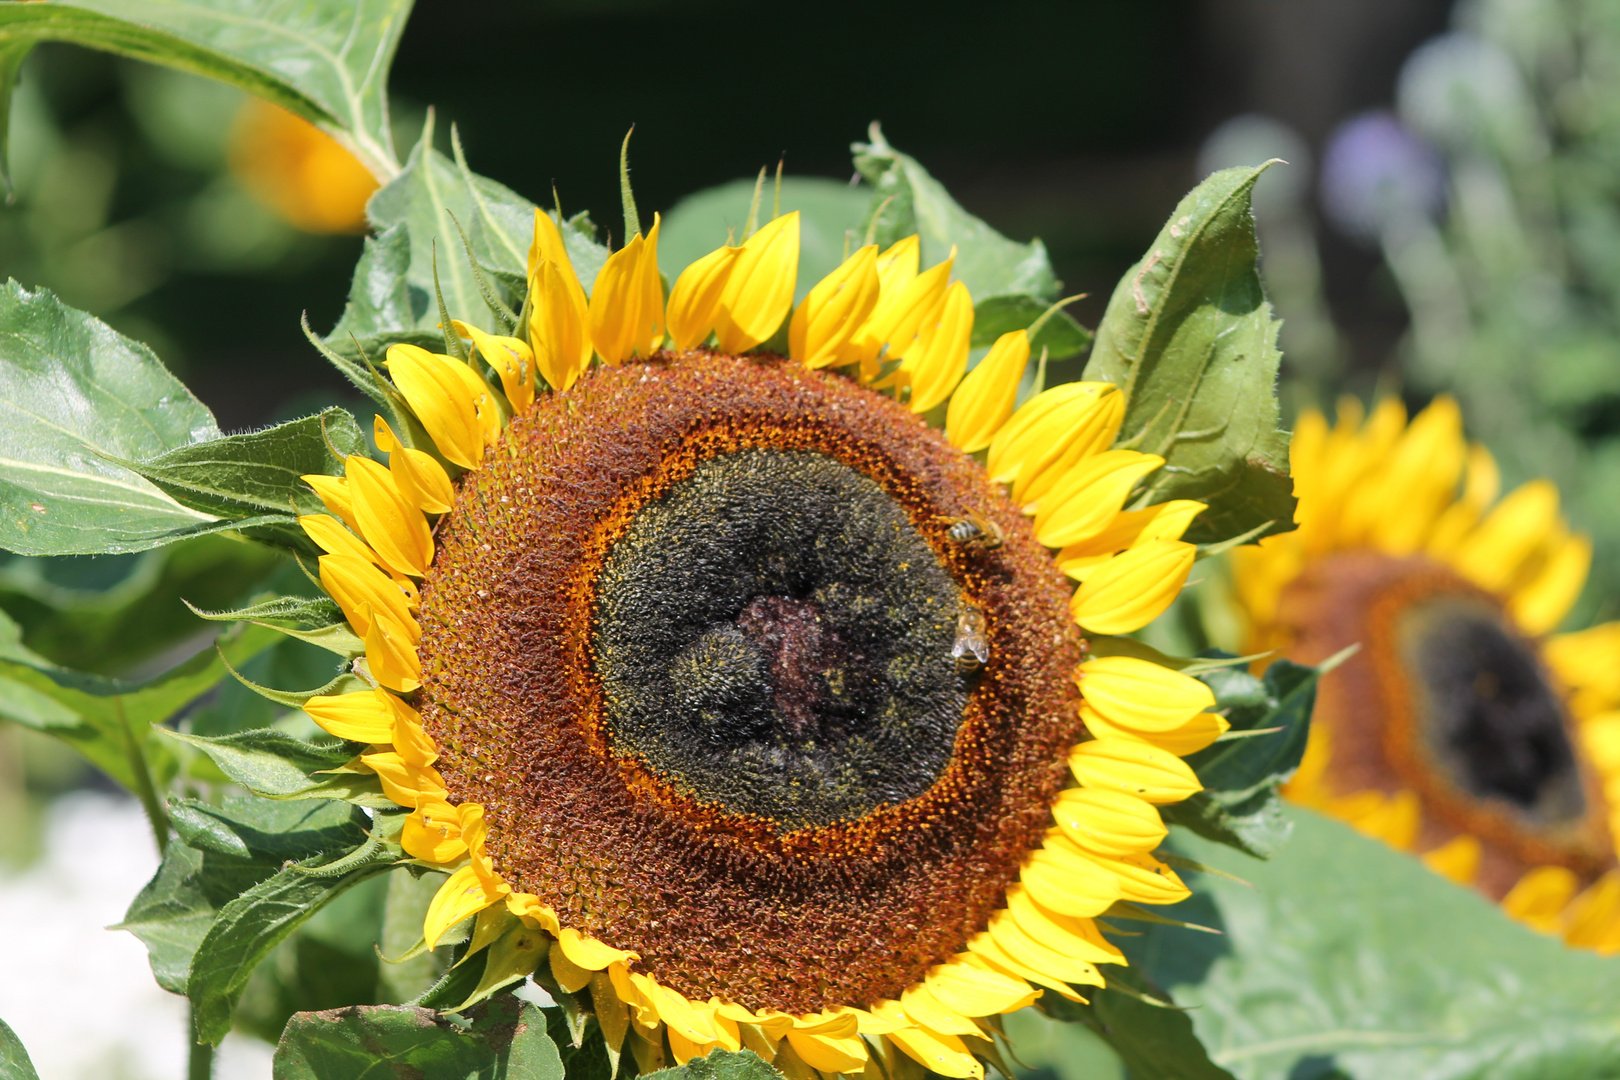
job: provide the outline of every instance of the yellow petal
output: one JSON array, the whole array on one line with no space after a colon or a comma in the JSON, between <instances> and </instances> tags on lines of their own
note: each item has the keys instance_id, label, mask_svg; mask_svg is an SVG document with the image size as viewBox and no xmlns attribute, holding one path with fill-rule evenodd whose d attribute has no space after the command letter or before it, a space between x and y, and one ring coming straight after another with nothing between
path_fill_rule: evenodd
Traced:
<instances>
[{"instance_id":1,"label":"yellow petal","mask_svg":"<svg viewBox=\"0 0 1620 1080\"><path fill-rule=\"evenodd\" d=\"M1054 818L1067 836L1081 847L1106 855L1118 855L1153 850L1162 843L1167 834L1167 828L1152 805L1135 795L1114 789L1088 787L1063 791L1053 806Z\"/></svg>"},{"instance_id":2,"label":"yellow petal","mask_svg":"<svg viewBox=\"0 0 1620 1080\"><path fill-rule=\"evenodd\" d=\"M1216 706L1214 694L1205 683L1150 661L1128 656L1104 656L1085 661L1077 670L1077 682L1087 703L1105 716L1133 728L1151 730L1177 727L1199 713Z\"/></svg>"},{"instance_id":3,"label":"yellow petal","mask_svg":"<svg viewBox=\"0 0 1620 1080\"><path fill-rule=\"evenodd\" d=\"M1620 948L1620 871L1610 870L1573 900L1566 910L1564 936L1567 943L1573 946L1591 949L1606 954Z\"/></svg>"},{"instance_id":4,"label":"yellow petal","mask_svg":"<svg viewBox=\"0 0 1620 1080\"><path fill-rule=\"evenodd\" d=\"M515 337L491 335L474 326L452 319L457 334L471 339L479 354L500 378L503 390L514 413L522 413L532 406L535 396L535 367L533 354L527 343Z\"/></svg>"},{"instance_id":5,"label":"yellow petal","mask_svg":"<svg viewBox=\"0 0 1620 1080\"><path fill-rule=\"evenodd\" d=\"M1551 933L1557 930L1565 908L1573 898L1578 888L1578 881L1574 874L1566 868L1557 866L1541 866L1533 869L1524 874L1502 900L1501 905L1504 912L1534 929L1546 933Z\"/></svg>"},{"instance_id":6,"label":"yellow petal","mask_svg":"<svg viewBox=\"0 0 1620 1080\"><path fill-rule=\"evenodd\" d=\"M381 685L401 693L409 693L419 688L421 674L420 663L412 636L403 625L388 615L372 610L371 622L364 636L367 650L366 661L373 677Z\"/></svg>"},{"instance_id":7,"label":"yellow petal","mask_svg":"<svg viewBox=\"0 0 1620 1080\"><path fill-rule=\"evenodd\" d=\"M902 362L902 368L910 375L911 391L909 408L915 415L929 412L947 399L963 379L970 350L974 314L971 297L964 283L956 282L948 288L940 314L925 325Z\"/></svg>"},{"instance_id":8,"label":"yellow petal","mask_svg":"<svg viewBox=\"0 0 1620 1080\"><path fill-rule=\"evenodd\" d=\"M1167 752L1147 744L1133 740L1106 738L1078 744L1069 754L1069 766L1080 785L1123 792L1157 805L1178 802L1201 790L1201 785L1192 771L1182 760Z\"/></svg>"},{"instance_id":9,"label":"yellow petal","mask_svg":"<svg viewBox=\"0 0 1620 1080\"><path fill-rule=\"evenodd\" d=\"M955 253L953 246L951 257L920 274L893 273L892 284L884 286L879 304L862 333L862 340L874 348L886 346L889 359L907 358L916 341L925 328L937 322L949 288Z\"/></svg>"},{"instance_id":10,"label":"yellow petal","mask_svg":"<svg viewBox=\"0 0 1620 1080\"><path fill-rule=\"evenodd\" d=\"M400 805L415 808L426 798L443 800L446 794L442 776L433 768L420 768L407 764L400 755L391 751L360 755L360 762L378 776L386 796Z\"/></svg>"},{"instance_id":11,"label":"yellow petal","mask_svg":"<svg viewBox=\"0 0 1620 1080\"><path fill-rule=\"evenodd\" d=\"M343 521L352 530L359 532L354 516L352 498L346 478L317 474L309 474L301 477L318 495L326 509Z\"/></svg>"},{"instance_id":12,"label":"yellow petal","mask_svg":"<svg viewBox=\"0 0 1620 1080\"><path fill-rule=\"evenodd\" d=\"M795 311L790 324L789 345L791 358L812 369L824 367L836 360L840 351L862 327L878 302L880 286L876 265L877 245L866 245L859 249L813 287Z\"/></svg>"},{"instance_id":13,"label":"yellow petal","mask_svg":"<svg viewBox=\"0 0 1620 1080\"><path fill-rule=\"evenodd\" d=\"M527 276L532 281L536 273L538 265L542 260L551 262L566 270L569 276L577 278L557 222L549 214L536 207L533 236L527 260Z\"/></svg>"},{"instance_id":14,"label":"yellow petal","mask_svg":"<svg viewBox=\"0 0 1620 1080\"><path fill-rule=\"evenodd\" d=\"M1127 450L1109 450L1079 461L1042 498L1035 519L1035 535L1047 547L1059 548L1094 536L1103 531L1120 512L1126 498L1142 477L1164 465L1163 457Z\"/></svg>"},{"instance_id":15,"label":"yellow petal","mask_svg":"<svg viewBox=\"0 0 1620 1080\"><path fill-rule=\"evenodd\" d=\"M1534 480L1520 486L1492 509L1473 533L1461 545L1453 561L1459 572L1487 590L1504 591L1514 582L1527 559L1552 536L1558 525L1558 495L1556 487L1547 480Z\"/></svg>"},{"instance_id":16,"label":"yellow petal","mask_svg":"<svg viewBox=\"0 0 1620 1080\"><path fill-rule=\"evenodd\" d=\"M1080 958L1065 955L1050 943L1039 941L1027 933L1004 911L990 920L989 933L992 939L1016 960L1048 975L1072 984L1101 986L1104 982L1093 964Z\"/></svg>"},{"instance_id":17,"label":"yellow petal","mask_svg":"<svg viewBox=\"0 0 1620 1080\"><path fill-rule=\"evenodd\" d=\"M1423 862L1433 871L1460 885L1471 885L1477 875L1482 856L1482 847L1478 838L1466 834L1455 837L1450 841L1425 853L1422 857Z\"/></svg>"},{"instance_id":18,"label":"yellow petal","mask_svg":"<svg viewBox=\"0 0 1620 1080\"><path fill-rule=\"evenodd\" d=\"M1124 398L1111 383L1081 383L1066 384L1041 393L1018 410L991 442L988 466L994 479L1013 483L1012 498L1019 506L1039 502L1079 462L1105 450L1116 437L1124 415Z\"/></svg>"},{"instance_id":19,"label":"yellow petal","mask_svg":"<svg viewBox=\"0 0 1620 1080\"><path fill-rule=\"evenodd\" d=\"M560 391L568 390L588 367L593 347L590 339L588 309L584 294L571 268L545 259L539 263L531 279L530 294L529 334L538 369L549 385Z\"/></svg>"},{"instance_id":20,"label":"yellow petal","mask_svg":"<svg viewBox=\"0 0 1620 1080\"><path fill-rule=\"evenodd\" d=\"M660 224L655 214L655 224L645 240L639 233L624 247L606 260L593 287L588 313L592 342L606 364L615 366L634 356L648 357L662 343L664 324L664 306L656 259L657 242Z\"/></svg>"},{"instance_id":21,"label":"yellow petal","mask_svg":"<svg viewBox=\"0 0 1620 1080\"><path fill-rule=\"evenodd\" d=\"M402 495L390 471L368 458L353 454L346 459L346 472L354 502L355 515L362 535L388 567L401 573L417 577L423 577L433 558L434 544L428 524L422 512Z\"/></svg>"},{"instance_id":22,"label":"yellow petal","mask_svg":"<svg viewBox=\"0 0 1620 1080\"><path fill-rule=\"evenodd\" d=\"M721 351L738 355L773 336L790 312L795 288L800 245L800 216L795 211L766 224L744 243L728 277L716 322L716 334Z\"/></svg>"},{"instance_id":23,"label":"yellow petal","mask_svg":"<svg viewBox=\"0 0 1620 1080\"><path fill-rule=\"evenodd\" d=\"M681 351L693 348L705 341L713 330L720 310L721 299L735 261L742 251L740 247L724 246L704 256L684 269L677 279L668 298L666 322L672 350Z\"/></svg>"},{"instance_id":24,"label":"yellow petal","mask_svg":"<svg viewBox=\"0 0 1620 1080\"><path fill-rule=\"evenodd\" d=\"M416 623L409 613L407 598L396 582L391 580L380 567L352 555L332 554L319 557L318 564L322 587L341 608L356 633L363 637L370 629L372 610L385 611L401 624L415 632Z\"/></svg>"},{"instance_id":25,"label":"yellow petal","mask_svg":"<svg viewBox=\"0 0 1620 1080\"><path fill-rule=\"evenodd\" d=\"M350 556L381 567L383 563L379 555L333 516L321 514L299 516L298 523L315 544L328 553Z\"/></svg>"},{"instance_id":26,"label":"yellow petal","mask_svg":"<svg viewBox=\"0 0 1620 1080\"><path fill-rule=\"evenodd\" d=\"M389 454L389 470L401 495L410 503L426 513L441 514L449 511L454 499L454 488L444 468L428 454L401 445L383 417L374 417L374 432L379 448Z\"/></svg>"},{"instance_id":27,"label":"yellow petal","mask_svg":"<svg viewBox=\"0 0 1620 1080\"><path fill-rule=\"evenodd\" d=\"M415 811L407 818L401 834L400 843L407 853L416 858L441 865L452 862L467 854L468 848L461 836L460 818L454 807L444 799L424 793L418 797Z\"/></svg>"},{"instance_id":28,"label":"yellow petal","mask_svg":"<svg viewBox=\"0 0 1620 1080\"><path fill-rule=\"evenodd\" d=\"M1121 511L1097 534L1064 547L1057 555L1055 561L1060 570L1077 581L1084 581L1093 570L1121 551L1155 540L1179 540L1195 517L1207 508L1206 504L1190 500L1171 500L1137 511Z\"/></svg>"},{"instance_id":29,"label":"yellow petal","mask_svg":"<svg viewBox=\"0 0 1620 1080\"><path fill-rule=\"evenodd\" d=\"M1033 900L1026 890L1016 886L1007 893L1008 909L994 918L1009 918L1032 939L1063 955L1091 963L1109 963L1123 965L1127 962L1122 952L1104 938L1093 920L1065 916L1044 909Z\"/></svg>"},{"instance_id":30,"label":"yellow petal","mask_svg":"<svg viewBox=\"0 0 1620 1080\"><path fill-rule=\"evenodd\" d=\"M1231 728L1229 722L1217 713L1204 712L1177 726L1150 730L1128 727L1103 717L1088 706L1082 704L1081 715L1087 731L1097 738L1114 737L1135 739L1164 750L1177 757L1185 757L1211 745Z\"/></svg>"},{"instance_id":31,"label":"yellow petal","mask_svg":"<svg viewBox=\"0 0 1620 1080\"><path fill-rule=\"evenodd\" d=\"M984 1076L983 1068L957 1036L916 1028L900 1029L885 1037L905 1054L933 1072L947 1077L980 1079Z\"/></svg>"},{"instance_id":32,"label":"yellow petal","mask_svg":"<svg viewBox=\"0 0 1620 1080\"><path fill-rule=\"evenodd\" d=\"M431 902L424 923L423 936L429 947L435 947L442 936L452 927L498 901L501 897L488 895L471 866L456 870L442 885Z\"/></svg>"},{"instance_id":33,"label":"yellow petal","mask_svg":"<svg viewBox=\"0 0 1620 1080\"><path fill-rule=\"evenodd\" d=\"M1020 880L1036 899L1051 910L1079 917L1091 917L1101 914L1122 897L1118 879L1093 861L1076 859L1066 850L1059 850L1049 845L1034 852L1021 871Z\"/></svg>"},{"instance_id":34,"label":"yellow petal","mask_svg":"<svg viewBox=\"0 0 1620 1080\"><path fill-rule=\"evenodd\" d=\"M858 1037L835 1038L823 1035L808 1034L795 1029L788 1032L786 1038L794 1050L804 1062L812 1068L827 1074L850 1073L858 1071L866 1064L867 1058L864 1042Z\"/></svg>"},{"instance_id":35,"label":"yellow petal","mask_svg":"<svg viewBox=\"0 0 1620 1080\"><path fill-rule=\"evenodd\" d=\"M988 932L983 932L970 939L967 948L972 962L989 970L1015 978L1052 990L1066 999L1078 1003L1083 1003L1087 1000L1065 982L1017 960L998 944Z\"/></svg>"},{"instance_id":36,"label":"yellow petal","mask_svg":"<svg viewBox=\"0 0 1620 1080\"><path fill-rule=\"evenodd\" d=\"M1122 898L1128 901L1158 905L1178 903L1190 896L1190 891L1172 869L1148 854L1140 853L1116 857L1105 857L1086 852L1076 847L1076 851L1105 868L1119 879ZM1055 842L1067 843L1062 837Z\"/></svg>"},{"instance_id":37,"label":"yellow petal","mask_svg":"<svg viewBox=\"0 0 1620 1080\"><path fill-rule=\"evenodd\" d=\"M1588 537L1573 534L1557 543L1531 578L1515 590L1508 604L1509 610L1524 632L1537 637L1551 631L1560 623L1578 598L1586 580L1591 564L1592 546Z\"/></svg>"},{"instance_id":38,"label":"yellow petal","mask_svg":"<svg viewBox=\"0 0 1620 1080\"><path fill-rule=\"evenodd\" d=\"M1076 592L1071 602L1071 611L1080 627L1100 634L1121 634L1140 629L1168 608L1183 587L1196 555L1196 546L1179 541L1156 540L1125 551L1091 572Z\"/></svg>"},{"instance_id":39,"label":"yellow petal","mask_svg":"<svg viewBox=\"0 0 1620 1080\"><path fill-rule=\"evenodd\" d=\"M598 940L580 933L576 928L564 928L558 938L559 945L572 962L589 971L605 970L611 963L635 959L637 954L613 948Z\"/></svg>"},{"instance_id":40,"label":"yellow petal","mask_svg":"<svg viewBox=\"0 0 1620 1080\"><path fill-rule=\"evenodd\" d=\"M942 1005L923 984L916 984L904 991L899 1000L908 1017L919 1025L941 1033L961 1035L979 1035L979 1029L972 1021Z\"/></svg>"},{"instance_id":41,"label":"yellow petal","mask_svg":"<svg viewBox=\"0 0 1620 1080\"><path fill-rule=\"evenodd\" d=\"M988 352L963 380L950 400L946 424L947 437L953 445L967 453L973 453L988 447L997 433L1012 413L1018 389L1030 352L1028 336L1023 329L1001 335Z\"/></svg>"},{"instance_id":42,"label":"yellow petal","mask_svg":"<svg viewBox=\"0 0 1620 1080\"><path fill-rule=\"evenodd\" d=\"M381 690L369 690L349 694L315 696L305 703L303 709L322 729L339 738L365 743L387 743L391 740L393 714L379 697Z\"/></svg>"},{"instance_id":43,"label":"yellow petal","mask_svg":"<svg viewBox=\"0 0 1620 1080\"><path fill-rule=\"evenodd\" d=\"M484 430L474 395L457 368L465 369L466 365L455 359L430 353L416 346L401 343L387 349L387 366L390 377L443 456L463 468L474 469L483 458Z\"/></svg>"},{"instance_id":44,"label":"yellow petal","mask_svg":"<svg viewBox=\"0 0 1620 1080\"><path fill-rule=\"evenodd\" d=\"M1033 1002L1039 994L1022 980L954 960L932 969L923 982L935 999L943 1006L964 1017L982 1017L1012 1012Z\"/></svg>"}]
</instances>

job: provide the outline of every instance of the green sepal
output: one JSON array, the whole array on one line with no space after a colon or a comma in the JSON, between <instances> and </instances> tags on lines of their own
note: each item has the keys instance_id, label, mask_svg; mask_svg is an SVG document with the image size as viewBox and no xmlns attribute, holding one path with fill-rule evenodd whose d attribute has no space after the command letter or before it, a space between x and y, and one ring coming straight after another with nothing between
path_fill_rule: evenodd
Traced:
<instances>
[{"instance_id":1,"label":"green sepal","mask_svg":"<svg viewBox=\"0 0 1620 1080\"><path fill-rule=\"evenodd\" d=\"M291 709L299 709L313 697L325 695L336 695L370 688L367 684L357 676L348 671L341 672L325 685L309 691L284 691L260 685L242 675L230 661L221 654L221 658L228 673L244 686L263 697Z\"/></svg>"},{"instance_id":2,"label":"green sepal","mask_svg":"<svg viewBox=\"0 0 1620 1080\"><path fill-rule=\"evenodd\" d=\"M1235 732L1277 729L1274 734L1219 742L1186 758L1205 789L1182 802L1160 808L1166 822L1181 825L1199 834L1263 859L1271 856L1287 840L1291 826L1282 810L1278 789L1297 769L1305 748L1316 685L1323 670L1277 659L1260 679L1238 667L1228 666L1202 672L1198 677L1210 687Z\"/></svg>"},{"instance_id":3,"label":"green sepal","mask_svg":"<svg viewBox=\"0 0 1620 1080\"><path fill-rule=\"evenodd\" d=\"M396 805L384 795L374 772L347 772L346 768L364 747L347 742L309 743L270 727L216 737L201 736L164 729L164 733L203 752L229 778L260 797L282 800L332 799L377 809L393 809Z\"/></svg>"},{"instance_id":4,"label":"green sepal","mask_svg":"<svg viewBox=\"0 0 1620 1080\"><path fill-rule=\"evenodd\" d=\"M241 518L268 513L283 515L318 511L321 505L301 477L310 474L337 474L347 455L366 453L366 439L351 413L335 406L319 414L258 431L189 444L137 462L121 462L184 505L224 518Z\"/></svg>"}]
</instances>

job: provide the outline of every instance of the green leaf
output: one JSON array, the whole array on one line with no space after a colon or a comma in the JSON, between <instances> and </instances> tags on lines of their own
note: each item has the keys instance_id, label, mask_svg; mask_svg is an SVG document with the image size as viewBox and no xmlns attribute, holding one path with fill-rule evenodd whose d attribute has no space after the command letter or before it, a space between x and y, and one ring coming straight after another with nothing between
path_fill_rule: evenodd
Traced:
<instances>
[{"instance_id":1,"label":"green leaf","mask_svg":"<svg viewBox=\"0 0 1620 1080\"><path fill-rule=\"evenodd\" d=\"M359 812L336 803L281 803L252 798L228 798L217 808L185 799L171 804L170 812L177 834L170 842L158 871L133 901L119 928L130 931L146 945L155 980L166 990L184 995L192 958L221 907L277 872L283 862L345 845L352 847L364 840Z\"/></svg>"},{"instance_id":2,"label":"green leaf","mask_svg":"<svg viewBox=\"0 0 1620 1080\"><path fill-rule=\"evenodd\" d=\"M1431 872L1416 859L1306 809L1289 807L1295 839L1272 860L1261 863L1206 841L1177 834L1174 846L1186 855L1251 882L1252 887L1212 875L1192 880L1196 896L1166 913L1223 929L1222 937L1154 926L1145 935L1121 942L1133 964L1174 995L1216 1062L1246 1080L1343 1077L1355 1080L1528 1080L1532 1078L1613 1076L1620 1053L1620 1024L1615 1017L1614 988L1620 985L1620 960L1568 948L1507 918L1490 901Z\"/></svg>"},{"instance_id":3,"label":"green leaf","mask_svg":"<svg viewBox=\"0 0 1620 1080\"><path fill-rule=\"evenodd\" d=\"M11 1028L0 1019L0 1080L38 1080L38 1076L24 1047Z\"/></svg>"},{"instance_id":4,"label":"green leaf","mask_svg":"<svg viewBox=\"0 0 1620 1080\"><path fill-rule=\"evenodd\" d=\"M258 963L317 912L346 889L390 869L393 856L377 847L371 857L348 857L363 840L368 821L359 809L326 802L305 811L309 819L334 812L323 808L337 806L350 815L345 825L328 828L317 853L295 863L278 864L281 868L222 905L197 945L186 978L185 991L191 1001L198 1040L217 1045L230 1027L232 1010ZM257 859L279 847L308 846L317 834L305 827L287 835L243 827L240 821L219 816L205 828L181 828L184 815L176 813L176 824L188 845L230 858ZM272 806L310 807L308 803L266 803ZM198 820L208 818L207 812L194 805ZM342 860L344 869L320 870Z\"/></svg>"},{"instance_id":5,"label":"green leaf","mask_svg":"<svg viewBox=\"0 0 1620 1080\"><path fill-rule=\"evenodd\" d=\"M975 305L975 316L971 343L974 348L991 346L1002 334L1031 327L1051 306L1029 295L994 296ZM1031 339L1032 353L1037 356L1044 347L1052 360L1062 360L1078 354L1091 346L1094 335L1061 309L1050 317Z\"/></svg>"},{"instance_id":6,"label":"green leaf","mask_svg":"<svg viewBox=\"0 0 1620 1080\"><path fill-rule=\"evenodd\" d=\"M1294 501L1287 471L1288 440L1279 423L1275 386L1280 355L1275 344L1279 324L1266 300L1256 266L1257 246L1250 202L1253 186L1263 169L1243 168L1215 172L1182 200L1144 258L1122 278L1109 303L1083 377L1117 384L1126 396L1127 412L1117 445L1164 456L1167 464L1148 480L1152 501L1182 498L1210 503L1185 536L1190 542L1209 543L1240 535L1268 521L1277 523L1274 532L1291 528Z\"/></svg>"},{"instance_id":7,"label":"green leaf","mask_svg":"<svg viewBox=\"0 0 1620 1080\"><path fill-rule=\"evenodd\" d=\"M1293 775L1304 752L1320 669L1278 659L1268 667L1262 680L1240 667L1220 668L1197 676L1214 690L1218 708L1227 715L1233 733L1282 729L1252 737L1222 740L1186 759L1206 788L1184 802L1161 808L1165 821L1187 827L1199 835L1261 858L1271 857L1289 837L1290 825L1277 793L1279 786Z\"/></svg>"},{"instance_id":8,"label":"green leaf","mask_svg":"<svg viewBox=\"0 0 1620 1080\"><path fill-rule=\"evenodd\" d=\"M139 460L221 435L210 412L147 349L85 313L67 307L47 290L27 291L13 281L0 288L0 547L22 554L85 554L139 551L219 526L213 516L187 508L119 462ZM0 17L13 6L44 8L52 5L29 4L0 7Z\"/></svg>"},{"instance_id":9,"label":"green leaf","mask_svg":"<svg viewBox=\"0 0 1620 1080\"><path fill-rule=\"evenodd\" d=\"M255 794L276 799L329 798L333 796L314 794L331 778L311 776L321 770L336 769L350 761L357 751L349 744L340 742L322 745L309 743L275 729L257 729L219 737L208 737L168 731L171 736L203 751L229 778Z\"/></svg>"},{"instance_id":10,"label":"green leaf","mask_svg":"<svg viewBox=\"0 0 1620 1080\"><path fill-rule=\"evenodd\" d=\"M958 249L953 276L966 284L976 304L995 296L1023 295L1048 304L1057 297L1060 287L1043 244L1038 239L1025 244L1008 239L962 208L916 160L890 147L875 123L869 132L871 143L856 143L852 147L856 169L873 188L869 218L875 215L875 238L884 247L916 232L921 240L921 265L931 266L947 258L953 245ZM870 220L862 224L861 237L873 225Z\"/></svg>"},{"instance_id":11,"label":"green leaf","mask_svg":"<svg viewBox=\"0 0 1620 1080\"><path fill-rule=\"evenodd\" d=\"M232 84L310 119L346 144L375 175L388 178L398 170L391 134L386 86L391 62L410 9L410 0L48 0L37 3L0 3L0 53L14 69L22 54L39 41L64 41L184 70Z\"/></svg>"},{"instance_id":12,"label":"green leaf","mask_svg":"<svg viewBox=\"0 0 1620 1080\"><path fill-rule=\"evenodd\" d=\"M413 289L408 279L412 255L410 234L404 222L399 221L366 238L361 256L356 265L346 306L337 324L326 338L327 344L339 352L359 359L353 342L376 342L401 329L419 326L427 315L429 294ZM381 402L387 400L377 394L370 372L361 367L358 374L345 372L359 389ZM380 362L380 354L372 360Z\"/></svg>"},{"instance_id":13,"label":"green leaf","mask_svg":"<svg viewBox=\"0 0 1620 1080\"><path fill-rule=\"evenodd\" d=\"M870 202L868 191L835 181L817 178L784 177L781 190L782 213L799 212L801 216L801 241L795 301L802 299L814 285L843 261L846 249L852 252L866 242L863 224ZM685 267L729 241L740 244L755 185L752 176L700 191L682 199L663 217L658 254L662 272L672 283Z\"/></svg>"},{"instance_id":14,"label":"green leaf","mask_svg":"<svg viewBox=\"0 0 1620 1080\"><path fill-rule=\"evenodd\" d=\"M365 1006L295 1015L289 1022L276 1049L273 1067L274 1080L390 1080L401 1077L420 1077L426 1080L562 1080L563 1068L556 1046L547 1035L546 1019L539 1009L507 994L469 1011L470 1024L463 1026L432 1010L402 1006Z\"/></svg>"},{"instance_id":15,"label":"green leaf","mask_svg":"<svg viewBox=\"0 0 1620 1080\"><path fill-rule=\"evenodd\" d=\"M62 667L105 674L127 671L198 634L198 624L180 597L208 607L227 606L264 587L264 579L279 567L290 565L283 555L267 547L214 534L133 555L13 558L0 567L0 605L16 619L30 648Z\"/></svg>"},{"instance_id":16,"label":"green leaf","mask_svg":"<svg viewBox=\"0 0 1620 1080\"><path fill-rule=\"evenodd\" d=\"M223 680L226 670L218 652L210 649L144 683L130 683L76 672L36 662L0 657L0 716L65 741L118 783L139 794L143 783L131 750L136 747L160 786L175 771L175 755L150 726L167 720ZM219 648L234 664L243 662L274 643L277 635L259 627L222 637Z\"/></svg>"},{"instance_id":17,"label":"green leaf","mask_svg":"<svg viewBox=\"0 0 1620 1080\"><path fill-rule=\"evenodd\" d=\"M757 1055L748 1050L734 1051L715 1050L702 1057L691 1060L686 1065L667 1068L646 1074L647 1080L655 1077L661 1080L777 1080L782 1074Z\"/></svg>"},{"instance_id":18,"label":"green leaf","mask_svg":"<svg viewBox=\"0 0 1620 1080\"><path fill-rule=\"evenodd\" d=\"M1109 988L1092 991L1089 1002L1081 1006L1051 994L1044 995L1040 1007L1054 1017L1072 1023L1082 1023L1099 1035L1117 1052L1133 1080L1233 1080L1232 1074L1214 1064L1187 1014L1169 1005L1163 992L1134 968L1108 968Z\"/></svg>"},{"instance_id":19,"label":"green leaf","mask_svg":"<svg viewBox=\"0 0 1620 1080\"><path fill-rule=\"evenodd\" d=\"M321 504L300 477L316 473L334 475L341 470L344 456L366 454L366 437L349 411L334 406L316 415L285 423L257 432L228 436L183 446L128 465L184 505L221 517L243 517L262 512L316 512Z\"/></svg>"},{"instance_id":20,"label":"green leaf","mask_svg":"<svg viewBox=\"0 0 1620 1080\"><path fill-rule=\"evenodd\" d=\"M434 126L431 118L401 173L372 198L367 211L373 227L383 232L401 226L409 242L404 294L382 282L383 259L394 273L400 264L399 239L391 239L389 250L376 249L376 262L367 266L367 287L354 290L339 327L373 329L370 341L410 340L400 336L405 332L437 332L439 317L434 298L433 262L437 250L440 285L451 316L493 331L493 321L465 254L457 221L465 228L474 256L492 283L526 276L528 251L532 240L534 204L497 182L481 176L432 149ZM589 290L608 253L595 240L588 219L581 215L562 224L563 239L582 284ZM436 345L423 338L423 346L438 351L444 347L440 337ZM334 337L329 344L340 351L347 346ZM410 323L386 325L409 316Z\"/></svg>"}]
</instances>

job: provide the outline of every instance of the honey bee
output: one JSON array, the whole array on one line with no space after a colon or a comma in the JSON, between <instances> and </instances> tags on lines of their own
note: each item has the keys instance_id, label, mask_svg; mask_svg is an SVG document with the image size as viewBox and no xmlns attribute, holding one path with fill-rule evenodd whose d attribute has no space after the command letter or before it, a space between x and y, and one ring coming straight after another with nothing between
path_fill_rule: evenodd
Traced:
<instances>
[{"instance_id":1,"label":"honey bee","mask_svg":"<svg viewBox=\"0 0 1620 1080\"><path fill-rule=\"evenodd\" d=\"M1000 526L976 513L968 512L965 516L945 519L951 522L947 534L953 542L967 546L973 546L988 550L1000 547L1005 539L1004 533Z\"/></svg>"},{"instance_id":2,"label":"honey bee","mask_svg":"<svg viewBox=\"0 0 1620 1080\"><path fill-rule=\"evenodd\" d=\"M955 659L958 671L964 674L969 673L984 665L989 659L989 644L986 636L987 626L983 612L976 607L967 607L959 616L951 655Z\"/></svg>"}]
</instances>

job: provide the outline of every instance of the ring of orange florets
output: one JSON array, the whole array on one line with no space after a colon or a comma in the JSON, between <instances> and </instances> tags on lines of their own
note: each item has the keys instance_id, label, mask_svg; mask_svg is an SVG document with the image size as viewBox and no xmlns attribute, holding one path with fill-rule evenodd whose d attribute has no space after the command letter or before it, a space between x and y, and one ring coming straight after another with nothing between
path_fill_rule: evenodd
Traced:
<instances>
[{"instance_id":1,"label":"ring of orange florets","mask_svg":"<svg viewBox=\"0 0 1620 1080\"><path fill-rule=\"evenodd\" d=\"M1082 735L1072 673L1081 657L1063 582L1016 512L976 465L892 402L836 377L698 352L598 372L513 421L483 470L464 479L456 508L439 525L439 553L422 587L423 716L453 801L481 803L491 823L489 850L502 877L554 908L563 924L641 956L639 967L693 1000L721 999L797 1013L895 998L980 932L1051 823L1050 803L1065 782L1063 752ZM601 687L589 658L594 574L637 510L708 458L746 446L823 452L868 475L899 503L968 596L985 611L994 657L970 698L947 772L923 795L836 825L782 832L771 822L701 805L614 748L602 725ZM947 520L969 511L998 523L1008 540L995 551L971 550L949 539Z\"/></svg>"}]
</instances>

